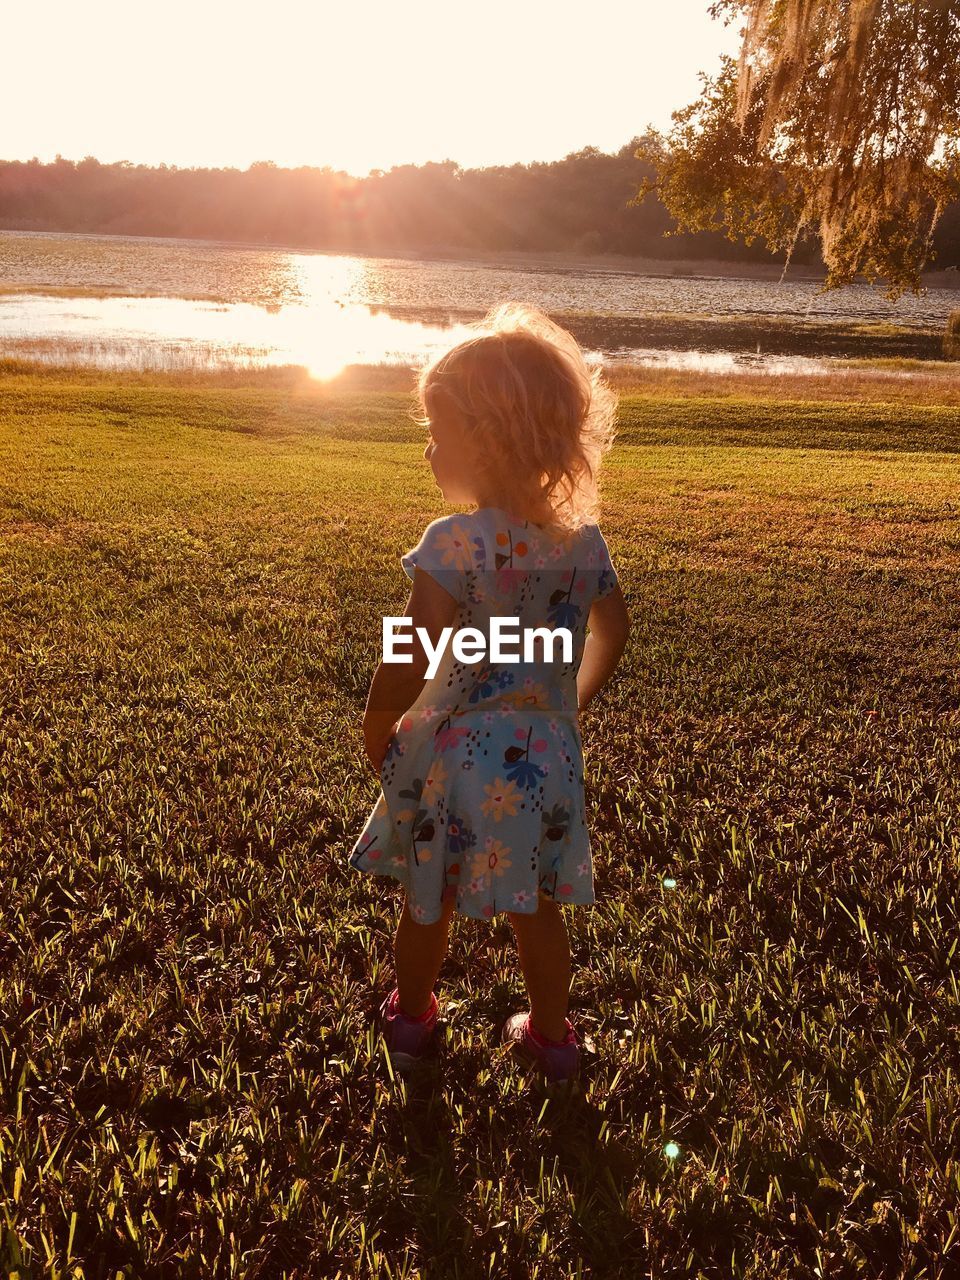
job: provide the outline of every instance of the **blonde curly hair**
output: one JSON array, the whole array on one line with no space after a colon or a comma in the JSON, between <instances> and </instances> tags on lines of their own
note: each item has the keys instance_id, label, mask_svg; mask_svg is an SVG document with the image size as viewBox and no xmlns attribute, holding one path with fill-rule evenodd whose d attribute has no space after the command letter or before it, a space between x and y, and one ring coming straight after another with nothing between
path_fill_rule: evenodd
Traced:
<instances>
[{"instance_id":1,"label":"blonde curly hair","mask_svg":"<svg viewBox=\"0 0 960 1280\"><path fill-rule=\"evenodd\" d=\"M599 366L589 366L576 339L536 307L510 301L493 308L474 326L478 335L464 340L420 368L416 391L420 416L411 415L421 426L428 426L427 393L447 398L460 411L473 443L471 464L480 486L502 495L505 508L558 537L568 537L599 518L598 474L603 457L613 446L618 399Z\"/></svg>"}]
</instances>

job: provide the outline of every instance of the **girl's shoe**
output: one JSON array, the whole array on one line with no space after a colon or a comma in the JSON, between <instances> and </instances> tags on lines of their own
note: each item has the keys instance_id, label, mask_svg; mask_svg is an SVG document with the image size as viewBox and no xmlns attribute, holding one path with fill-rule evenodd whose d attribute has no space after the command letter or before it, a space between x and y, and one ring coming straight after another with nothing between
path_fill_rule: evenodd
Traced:
<instances>
[{"instance_id":1,"label":"girl's shoe","mask_svg":"<svg viewBox=\"0 0 960 1280\"><path fill-rule=\"evenodd\" d=\"M381 1024L392 1067L401 1074L415 1068L420 1062L436 1030L438 1018L438 1004L435 994L431 993L431 1005L421 1018L411 1018L401 1012L398 1002L398 991L394 987L380 1007Z\"/></svg>"},{"instance_id":2,"label":"girl's shoe","mask_svg":"<svg viewBox=\"0 0 960 1280\"><path fill-rule=\"evenodd\" d=\"M565 1019L566 1031L564 1039L559 1042L547 1040L532 1025L529 1011L512 1015L505 1023L501 1038L502 1042L510 1045L513 1053L526 1063L539 1069L549 1083L559 1084L575 1080L579 1073L580 1053L575 1028L569 1019Z\"/></svg>"}]
</instances>

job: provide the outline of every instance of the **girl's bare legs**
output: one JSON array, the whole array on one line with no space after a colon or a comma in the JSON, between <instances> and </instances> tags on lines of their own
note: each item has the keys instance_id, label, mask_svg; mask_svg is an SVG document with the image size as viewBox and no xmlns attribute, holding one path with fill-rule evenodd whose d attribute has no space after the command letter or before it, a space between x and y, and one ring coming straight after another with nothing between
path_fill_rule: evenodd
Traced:
<instances>
[{"instance_id":1,"label":"girl's bare legs","mask_svg":"<svg viewBox=\"0 0 960 1280\"><path fill-rule=\"evenodd\" d=\"M568 1010L571 970L568 935L561 910L555 901L539 896L536 914L508 913L515 932L520 962L531 1006L531 1020L536 1029L549 1040L561 1041L566 1033L565 1020Z\"/></svg>"},{"instance_id":2,"label":"girl's bare legs","mask_svg":"<svg viewBox=\"0 0 960 1280\"><path fill-rule=\"evenodd\" d=\"M409 1017L417 1017L426 1012L447 950L449 922L455 906L455 896L443 900L441 919L432 924L418 924L411 915L406 897L396 932L394 945L396 977L400 1010Z\"/></svg>"}]
</instances>

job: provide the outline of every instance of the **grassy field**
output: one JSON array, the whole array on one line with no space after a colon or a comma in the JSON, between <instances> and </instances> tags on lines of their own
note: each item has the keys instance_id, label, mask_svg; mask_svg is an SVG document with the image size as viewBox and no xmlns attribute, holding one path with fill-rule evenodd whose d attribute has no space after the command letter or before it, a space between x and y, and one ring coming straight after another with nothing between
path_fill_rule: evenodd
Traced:
<instances>
[{"instance_id":1,"label":"grassy field","mask_svg":"<svg viewBox=\"0 0 960 1280\"><path fill-rule=\"evenodd\" d=\"M285 374L176 377L45 370L0 363L0 649L3 661L0 814L0 1272L22 1277L685 1276L791 1279L955 1276L960 1258L960 953L960 419L955 386L931 376L908 384L867 370L834 382L622 376L621 436L605 474L605 529L635 623L621 672L582 717L598 904L568 911L574 962L573 1016L592 1041L580 1101L546 1100L495 1045L501 1021L524 1002L509 925L456 919L443 976L440 1072L411 1087L392 1080L369 1018L390 984L397 889L349 869L345 856L378 792L361 747L360 713L378 653L380 617L407 599L399 555L443 509L397 376L377 369L322 387Z\"/></svg>"}]
</instances>

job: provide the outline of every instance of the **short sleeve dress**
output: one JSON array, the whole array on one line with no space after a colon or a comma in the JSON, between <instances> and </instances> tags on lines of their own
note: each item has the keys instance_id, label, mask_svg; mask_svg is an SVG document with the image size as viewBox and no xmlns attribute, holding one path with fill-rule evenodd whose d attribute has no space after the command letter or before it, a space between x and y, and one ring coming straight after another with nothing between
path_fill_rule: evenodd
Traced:
<instances>
[{"instance_id":1,"label":"short sleeve dress","mask_svg":"<svg viewBox=\"0 0 960 1280\"><path fill-rule=\"evenodd\" d=\"M458 603L453 628L477 628L486 640L485 651L472 661L459 661L452 643L390 740L380 773L381 793L349 856L356 869L394 877L405 886L412 917L424 924L440 919L443 899L454 897L456 910L469 917L489 918L502 911L534 913L539 894L561 903L587 904L595 902L590 840L586 822L583 767L576 685L591 604L616 589L617 576L599 526L591 523L563 542L498 508L484 507L470 514L446 516L430 523L417 546L402 556L401 565L412 580L417 566L435 578ZM560 637L536 639L531 628L568 629L573 645L564 654ZM493 652L491 618L517 620L501 626L501 653Z\"/></svg>"}]
</instances>

